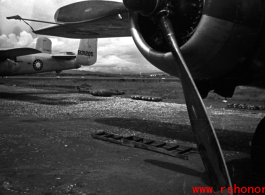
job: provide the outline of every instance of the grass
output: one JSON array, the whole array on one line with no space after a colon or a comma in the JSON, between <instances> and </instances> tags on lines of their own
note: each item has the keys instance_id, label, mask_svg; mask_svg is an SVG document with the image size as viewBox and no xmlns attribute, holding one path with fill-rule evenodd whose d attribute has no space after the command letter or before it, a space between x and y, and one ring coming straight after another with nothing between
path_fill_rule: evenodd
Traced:
<instances>
[{"instance_id":1,"label":"grass","mask_svg":"<svg viewBox=\"0 0 265 195\"><path fill-rule=\"evenodd\" d=\"M244 99L242 100L260 101L264 101L265 99L265 90L263 89L256 88L252 87L239 86L238 88L237 86L234 96L234 98L239 100Z\"/></svg>"},{"instance_id":2,"label":"grass","mask_svg":"<svg viewBox=\"0 0 265 195\"><path fill-rule=\"evenodd\" d=\"M104 81L94 80L87 80L73 79L43 80L39 80L9 79L0 79L0 83L4 84L20 86L26 86L33 85L37 86L40 85L40 87L47 86L53 87L56 86L67 87L69 88L64 90L72 90L76 91L75 86L85 87L91 90L101 89L112 90L117 90L125 92L125 95L122 97L129 97L132 95L145 95L161 97L163 100L171 102L173 101L184 102L184 97L182 88L181 83L176 81L172 82L159 81L159 80L151 82L135 81L116 81L108 80L110 81L102 80ZM265 105L265 90L257 88L251 87L240 86L236 88L235 95L227 100L232 101L250 101L257 102L260 104ZM208 96L204 101L223 100L224 98L212 92L210 92Z\"/></svg>"}]
</instances>

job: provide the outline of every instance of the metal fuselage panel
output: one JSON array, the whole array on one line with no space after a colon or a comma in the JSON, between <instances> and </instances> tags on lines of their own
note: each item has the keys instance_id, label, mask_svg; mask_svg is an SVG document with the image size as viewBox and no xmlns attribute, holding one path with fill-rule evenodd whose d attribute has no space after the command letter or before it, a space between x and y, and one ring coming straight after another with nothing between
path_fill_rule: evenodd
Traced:
<instances>
[{"instance_id":1,"label":"metal fuselage panel","mask_svg":"<svg viewBox=\"0 0 265 195\"><path fill-rule=\"evenodd\" d=\"M44 53L40 54L36 54L28 56L23 56L17 57L17 62L20 66L19 70L8 75L12 75L31 74L45 72L57 71L69 69L75 69L80 67L81 66L76 63L76 59L69 60L61 59L56 59L51 56L51 54L47 54Z\"/></svg>"}]
</instances>

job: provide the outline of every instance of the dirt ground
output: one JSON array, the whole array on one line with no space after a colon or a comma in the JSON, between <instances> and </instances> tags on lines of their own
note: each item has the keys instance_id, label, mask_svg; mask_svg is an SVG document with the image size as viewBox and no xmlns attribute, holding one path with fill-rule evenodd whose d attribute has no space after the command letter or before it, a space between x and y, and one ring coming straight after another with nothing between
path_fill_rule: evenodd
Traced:
<instances>
[{"instance_id":1,"label":"dirt ground","mask_svg":"<svg viewBox=\"0 0 265 195\"><path fill-rule=\"evenodd\" d=\"M140 194L149 195L163 194L167 195L186 194L194 194L191 187L207 186L211 185L198 154L189 155L189 160L184 160L140 149L127 147L93 139L90 134L102 130L121 135L135 135L157 140L194 146L194 141L190 126L185 104L170 102L149 102L133 100L121 96L107 97L97 97L87 94L65 89L39 89L27 87L12 86L1 84L0 90L0 194L7 195L19 194L40 195L74 194L87 195L136 195ZM245 175L251 171L249 159L249 145L258 122L265 116L265 111L237 110L222 108L212 108L209 103L207 108L221 144L233 182L239 185L244 179Z\"/></svg>"}]
</instances>

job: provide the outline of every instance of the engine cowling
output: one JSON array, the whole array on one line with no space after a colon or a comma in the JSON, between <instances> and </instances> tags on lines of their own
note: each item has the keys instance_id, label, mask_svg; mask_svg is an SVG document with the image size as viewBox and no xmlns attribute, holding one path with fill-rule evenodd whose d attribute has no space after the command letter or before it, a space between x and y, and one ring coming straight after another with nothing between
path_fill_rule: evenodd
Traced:
<instances>
[{"instance_id":1,"label":"engine cowling","mask_svg":"<svg viewBox=\"0 0 265 195\"><path fill-rule=\"evenodd\" d=\"M19 64L12 60L8 59L4 60L6 61L1 61L0 64L0 74L1 76L5 76L14 74L20 70L21 66Z\"/></svg>"},{"instance_id":2,"label":"engine cowling","mask_svg":"<svg viewBox=\"0 0 265 195\"><path fill-rule=\"evenodd\" d=\"M227 74L242 62L252 57L259 44L259 40L264 36L262 32L264 28L264 1L260 0L196 0L180 0L176 1L171 1L171 11L174 12L170 15L178 42L181 47L181 51L186 61L194 80L206 80L217 79ZM175 65L175 61L172 55L169 51L159 29L152 18L143 16L139 14L134 13L130 15L131 33L138 49L150 63L163 71L178 77L177 69Z\"/></svg>"}]
</instances>

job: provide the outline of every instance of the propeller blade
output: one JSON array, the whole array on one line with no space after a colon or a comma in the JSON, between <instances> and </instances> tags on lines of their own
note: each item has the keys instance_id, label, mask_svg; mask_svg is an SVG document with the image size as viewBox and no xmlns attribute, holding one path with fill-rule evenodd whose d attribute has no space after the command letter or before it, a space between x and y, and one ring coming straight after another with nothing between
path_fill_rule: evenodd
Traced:
<instances>
[{"instance_id":1,"label":"propeller blade","mask_svg":"<svg viewBox=\"0 0 265 195\"><path fill-rule=\"evenodd\" d=\"M214 129L203 102L200 96L195 84L182 55L179 47L175 38L173 29L170 21L166 15L162 15L159 20L159 25L167 41L173 55L176 61L177 66L178 70L184 93L187 108L189 115L192 128L203 162L214 188L219 189L222 187L232 187L231 181L221 148L217 137Z\"/></svg>"},{"instance_id":2,"label":"propeller blade","mask_svg":"<svg viewBox=\"0 0 265 195\"><path fill-rule=\"evenodd\" d=\"M146 16L153 17L158 24L158 28L160 28L176 61L176 64L183 89L188 112L192 128L198 148L206 170L215 190L219 190L223 187L232 187L231 181L224 157L217 137L215 131L208 115L206 109L195 84L179 48L175 36L171 22L167 16L171 13L168 9L169 2L166 0L144 0L140 1L130 0L123 0L125 7L132 12L136 12Z\"/></svg>"}]
</instances>

